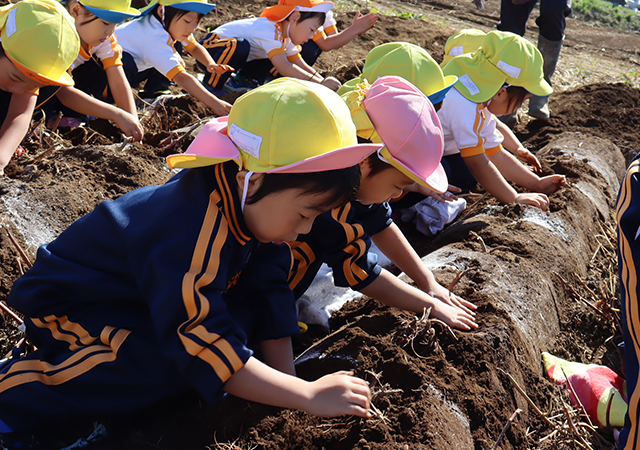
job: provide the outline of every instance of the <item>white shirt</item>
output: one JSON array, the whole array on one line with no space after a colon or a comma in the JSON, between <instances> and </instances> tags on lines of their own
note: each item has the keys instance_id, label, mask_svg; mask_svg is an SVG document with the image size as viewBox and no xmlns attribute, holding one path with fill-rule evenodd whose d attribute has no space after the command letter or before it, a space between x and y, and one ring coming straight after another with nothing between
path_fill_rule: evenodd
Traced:
<instances>
[{"instance_id":1,"label":"white shirt","mask_svg":"<svg viewBox=\"0 0 640 450\"><path fill-rule=\"evenodd\" d=\"M467 99L454 87L448 93L444 100L441 108L437 113L444 132L444 156L460 153L464 157L474 156L483 153L487 150L501 146L504 139L503 135L496 129L497 119L488 109Z\"/></svg>"},{"instance_id":2,"label":"white shirt","mask_svg":"<svg viewBox=\"0 0 640 450\"><path fill-rule=\"evenodd\" d=\"M118 41L123 50L133 56L139 72L154 67L171 81L180 72L185 71L185 63L173 46L175 42L156 17L151 14L146 15L117 26L115 32ZM188 39L182 42L184 49L189 50L197 43L191 34Z\"/></svg>"},{"instance_id":3,"label":"white shirt","mask_svg":"<svg viewBox=\"0 0 640 450\"><path fill-rule=\"evenodd\" d=\"M227 38L243 38L250 44L251 48L247 61L271 58L275 55L280 54L284 54L289 60L296 59L300 51L300 47L293 44L289 38L283 35L283 26L282 22L273 22L265 17L258 17L233 21L222 25L212 31L222 39Z\"/></svg>"}]
</instances>

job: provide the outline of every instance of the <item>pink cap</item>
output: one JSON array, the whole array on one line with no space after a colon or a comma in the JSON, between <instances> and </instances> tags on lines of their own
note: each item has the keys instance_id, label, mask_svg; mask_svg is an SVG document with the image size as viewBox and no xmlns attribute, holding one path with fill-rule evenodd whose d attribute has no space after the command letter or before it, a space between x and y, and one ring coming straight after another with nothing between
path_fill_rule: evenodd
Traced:
<instances>
[{"instance_id":1,"label":"pink cap","mask_svg":"<svg viewBox=\"0 0 640 450\"><path fill-rule=\"evenodd\" d=\"M444 145L443 130L433 105L424 94L411 83L398 76L385 76L377 79L366 92L363 104L364 108L376 131L385 145L378 153L381 157L414 181L439 193L445 192L448 187L448 181L444 170L440 163L443 155Z\"/></svg>"}]
</instances>

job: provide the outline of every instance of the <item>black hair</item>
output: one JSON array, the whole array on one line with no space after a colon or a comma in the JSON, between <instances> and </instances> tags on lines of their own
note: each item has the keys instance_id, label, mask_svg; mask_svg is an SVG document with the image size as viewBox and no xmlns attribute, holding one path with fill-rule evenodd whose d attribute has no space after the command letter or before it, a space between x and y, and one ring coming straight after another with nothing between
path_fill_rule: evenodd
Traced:
<instances>
[{"instance_id":1,"label":"black hair","mask_svg":"<svg viewBox=\"0 0 640 450\"><path fill-rule=\"evenodd\" d=\"M81 23L77 24L81 26L92 22L99 19L99 18L77 0L66 0L66 5L69 12L72 5L72 4L77 3L81 6L84 11L93 17Z\"/></svg>"},{"instance_id":2,"label":"black hair","mask_svg":"<svg viewBox=\"0 0 640 450\"><path fill-rule=\"evenodd\" d=\"M510 108L516 105L520 106L524 101L526 97L529 93L524 87L518 86L508 86L506 89L509 98L508 103L508 107Z\"/></svg>"},{"instance_id":3,"label":"black hair","mask_svg":"<svg viewBox=\"0 0 640 450\"><path fill-rule=\"evenodd\" d=\"M441 101L435 104L433 104L434 108L434 109L437 113L441 108L443 103L443 101Z\"/></svg>"},{"instance_id":4,"label":"black hair","mask_svg":"<svg viewBox=\"0 0 640 450\"><path fill-rule=\"evenodd\" d=\"M360 183L360 169L358 164L347 168L320 172L281 174L265 174L262 182L258 189L247 200L247 204L252 204L271 194L289 189L299 189L302 195L310 194L327 195L326 199L319 207L328 209L341 206L354 199Z\"/></svg>"},{"instance_id":5,"label":"black hair","mask_svg":"<svg viewBox=\"0 0 640 450\"><path fill-rule=\"evenodd\" d=\"M394 167L390 164L380 158L377 152L373 152L366 160L368 164L370 170L367 178L369 178L388 169L394 169Z\"/></svg>"},{"instance_id":6,"label":"black hair","mask_svg":"<svg viewBox=\"0 0 640 450\"><path fill-rule=\"evenodd\" d=\"M326 14L323 12L303 11L299 11L300 16L298 20L298 23L308 19L311 19L316 18L320 24L320 25L324 24L324 23L326 19Z\"/></svg>"},{"instance_id":7,"label":"black hair","mask_svg":"<svg viewBox=\"0 0 640 450\"><path fill-rule=\"evenodd\" d=\"M158 14L158 8L162 5L158 4L153 10L152 13L163 25L164 29L168 31L168 29L172 21L180 18L190 12L190 11L185 10L169 6L164 6L164 19ZM206 15L201 13L197 13L198 17L198 22Z\"/></svg>"}]
</instances>

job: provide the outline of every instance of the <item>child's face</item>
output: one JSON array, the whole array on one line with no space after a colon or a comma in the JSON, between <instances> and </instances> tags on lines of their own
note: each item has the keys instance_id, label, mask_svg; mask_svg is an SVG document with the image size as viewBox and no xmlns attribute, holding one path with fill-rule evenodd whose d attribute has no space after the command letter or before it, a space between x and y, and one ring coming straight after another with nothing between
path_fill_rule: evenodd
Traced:
<instances>
[{"instance_id":1,"label":"child's face","mask_svg":"<svg viewBox=\"0 0 640 450\"><path fill-rule=\"evenodd\" d=\"M70 10L71 15L75 18L76 29L84 47L95 47L106 40L115 30L116 24L105 21L97 17L76 2L72 6Z\"/></svg>"},{"instance_id":2,"label":"child's face","mask_svg":"<svg viewBox=\"0 0 640 450\"><path fill-rule=\"evenodd\" d=\"M371 171L367 159L361 163L361 180L359 189L356 195L356 200L365 205L387 202L402 195L404 189L413 183L411 179L398 170L391 166L373 175L370 175Z\"/></svg>"},{"instance_id":3,"label":"child's face","mask_svg":"<svg viewBox=\"0 0 640 450\"><path fill-rule=\"evenodd\" d=\"M517 103L509 104L511 98L507 92L507 88L503 87L491 100L487 107L489 111L493 114L497 116L509 115L517 111L521 106L523 102ZM523 101L529 99L533 94L527 94Z\"/></svg>"},{"instance_id":4,"label":"child's face","mask_svg":"<svg viewBox=\"0 0 640 450\"><path fill-rule=\"evenodd\" d=\"M303 21L297 21L294 16L289 22L289 37L294 45L302 45L311 39L321 25L322 25L317 18L310 18ZM296 15L296 12L292 13Z\"/></svg>"},{"instance_id":5,"label":"child's face","mask_svg":"<svg viewBox=\"0 0 640 450\"><path fill-rule=\"evenodd\" d=\"M15 94L21 94L25 92L30 92L44 86L44 85L35 81L28 77L19 70L8 57L2 55L0 58L0 89Z\"/></svg>"},{"instance_id":6,"label":"child's face","mask_svg":"<svg viewBox=\"0 0 640 450\"><path fill-rule=\"evenodd\" d=\"M331 208L322 205L326 203L328 194L304 194L300 189L287 189L267 195L253 204L245 204L244 211L244 219L247 226L258 241L265 243L272 242L278 244L288 241L295 241L298 235L309 233L316 217ZM253 174L252 181L259 175Z\"/></svg>"},{"instance_id":7,"label":"child's face","mask_svg":"<svg viewBox=\"0 0 640 450\"><path fill-rule=\"evenodd\" d=\"M175 41L185 41L196 29L199 23L199 15L195 12L189 12L172 20L168 28L168 32Z\"/></svg>"}]
</instances>

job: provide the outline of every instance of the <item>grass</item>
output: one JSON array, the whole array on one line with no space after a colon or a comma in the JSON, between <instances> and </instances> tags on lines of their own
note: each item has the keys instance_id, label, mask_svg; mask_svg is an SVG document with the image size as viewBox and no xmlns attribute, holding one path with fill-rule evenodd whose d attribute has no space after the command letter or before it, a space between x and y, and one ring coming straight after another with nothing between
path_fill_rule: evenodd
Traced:
<instances>
[{"instance_id":1,"label":"grass","mask_svg":"<svg viewBox=\"0 0 640 450\"><path fill-rule=\"evenodd\" d=\"M616 5L604 0L575 0L572 7L575 12L581 15L586 19L590 21L594 21L619 29L626 31L640 31L640 15L631 9L624 6Z\"/></svg>"}]
</instances>

